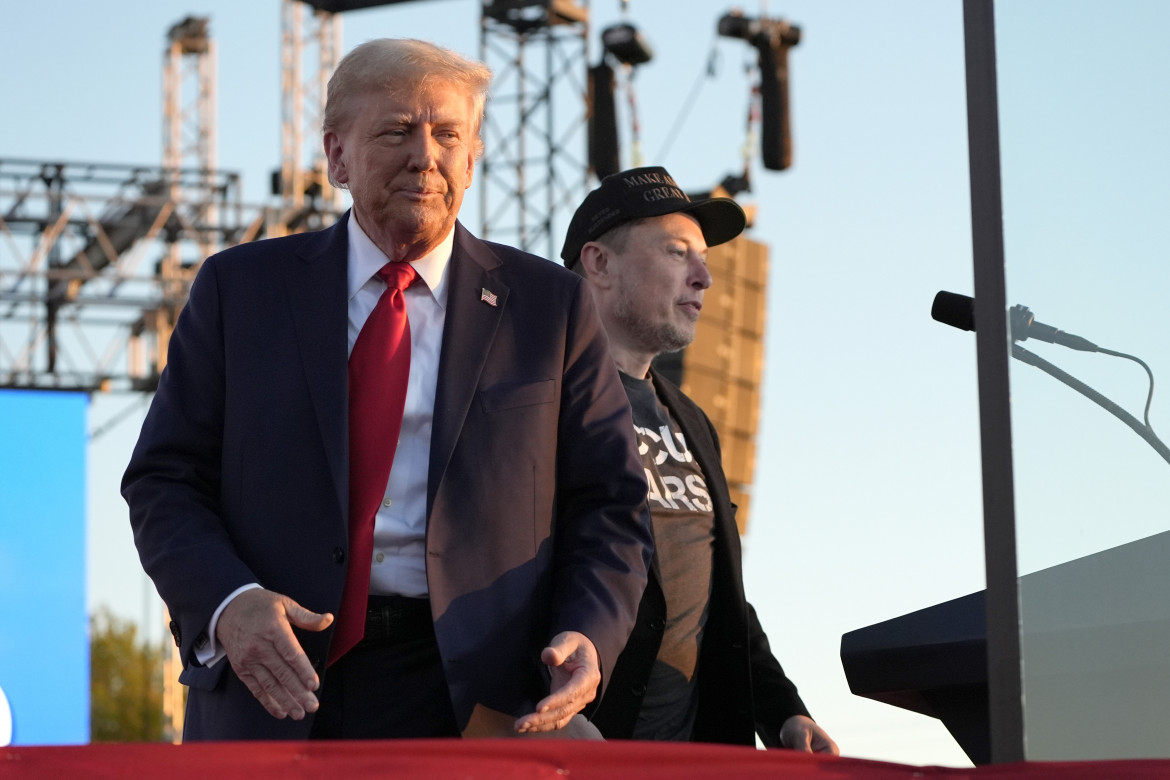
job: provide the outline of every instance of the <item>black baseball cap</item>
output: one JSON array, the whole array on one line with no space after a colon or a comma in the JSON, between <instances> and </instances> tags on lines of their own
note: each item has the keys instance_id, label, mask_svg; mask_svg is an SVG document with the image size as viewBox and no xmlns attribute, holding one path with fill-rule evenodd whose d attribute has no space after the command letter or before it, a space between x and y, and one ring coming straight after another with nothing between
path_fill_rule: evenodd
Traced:
<instances>
[{"instance_id":1,"label":"black baseball cap","mask_svg":"<svg viewBox=\"0 0 1170 780\"><path fill-rule=\"evenodd\" d=\"M691 201L664 168L655 166L630 169L605 177L597 188L590 192L576 211L569 225L561 257L570 268L577 261L582 247L618 225L635 220L680 212L688 213L697 219L707 245L714 246L732 240L744 230L747 221L743 209L733 199L721 197Z\"/></svg>"}]
</instances>

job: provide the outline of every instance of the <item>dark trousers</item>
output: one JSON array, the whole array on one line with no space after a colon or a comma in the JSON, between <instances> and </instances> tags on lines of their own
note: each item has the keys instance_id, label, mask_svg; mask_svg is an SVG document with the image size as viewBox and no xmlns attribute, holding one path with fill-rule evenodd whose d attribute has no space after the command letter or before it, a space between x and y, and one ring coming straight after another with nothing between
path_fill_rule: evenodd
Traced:
<instances>
[{"instance_id":1,"label":"dark trousers","mask_svg":"<svg viewBox=\"0 0 1170 780\"><path fill-rule=\"evenodd\" d=\"M318 696L320 704L311 732L311 739L362 739L460 737L453 710L426 600L374 596L370 598L365 639L326 670Z\"/></svg>"}]
</instances>

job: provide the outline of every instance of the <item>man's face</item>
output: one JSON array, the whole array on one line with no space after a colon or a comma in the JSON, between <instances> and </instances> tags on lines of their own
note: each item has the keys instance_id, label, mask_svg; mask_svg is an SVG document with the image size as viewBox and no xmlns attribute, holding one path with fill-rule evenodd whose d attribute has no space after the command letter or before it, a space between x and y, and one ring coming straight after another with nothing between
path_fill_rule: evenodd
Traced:
<instances>
[{"instance_id":1,"label":"man's face","mask_svg":"<svg viewBox=\"0 0 1170 780\"><path fill-rule=\"evenodd\" d=\"M694 217L682 212L644 220L630 228L623 248L613 249L609 265L614 283L611 316L621 332L619 337L627 349L652 357L660 353L680 350L693 341L705 290L711 285L711 277L706 265L707 246L698 223Z\"/></svg>"},{"instance_id":2,"label":"man's face","mask_svg":"<svg viewBox=\"0 0 1170 780\"><path fill-rule=\"evenodd\" d=\"M354 97L349 121L342 129L326 131L324 140L331 173L336 181L349 187L358 224L391 259L414 259L437 245L450 232L473 176L476 144L471 98L453 85L440 82L425 86L405 85L387 92L374 92Z\"/></svg>"}]
</instances>

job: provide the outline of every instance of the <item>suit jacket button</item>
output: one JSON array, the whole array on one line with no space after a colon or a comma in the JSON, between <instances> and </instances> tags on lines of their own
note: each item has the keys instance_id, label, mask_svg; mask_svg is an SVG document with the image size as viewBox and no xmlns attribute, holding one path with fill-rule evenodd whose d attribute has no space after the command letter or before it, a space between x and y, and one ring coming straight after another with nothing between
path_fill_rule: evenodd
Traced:
<instances>
[{"instance_id":1,"label":"suit jacket button","mask_svg":"<svg viewBox=\"0 0 1170 780\"><path fill-rule=\"evenodd\" d=\"M646 689L646 685L639 683L632 685L630 691L635 696L640 697L645 694Z\"/></svg>"},{"instance_id":2,"label":"suit jacket button","mask_svg":"<svg viewBox=\"0 0 1170 780\"><path fill-rule=\"evenodd\" d=\"M651 630L658 631L662 631L664 628L664 619L655 617L649 621L648 626Z\"/></svg>"},{"instance_id":3,"label":"suit jacket button","mask_svg":"<svg viewBox=\"0 0 1170 780\"><path fill-rule=\"evenodd\" d=\"M345 552L343 548L339 547L335 547L332 554L332 561L339 564L344 562L345 558Z\"/></svg>"}]
</instances>

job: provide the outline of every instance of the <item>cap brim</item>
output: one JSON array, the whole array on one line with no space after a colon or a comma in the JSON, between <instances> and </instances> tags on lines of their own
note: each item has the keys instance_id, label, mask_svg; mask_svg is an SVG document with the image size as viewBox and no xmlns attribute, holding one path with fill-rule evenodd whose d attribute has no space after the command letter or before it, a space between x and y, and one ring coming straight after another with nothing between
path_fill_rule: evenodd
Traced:
<instances>
[{"instance_id":1,"label":"cap brim","mask_svg":"<svg viewBox=\"0 0 1170 780\"><path fill-rule=\"evenodd\" d=\"M699 224L705 240L708 246L715 246L730 241L742 233L746 227L746 214L734 199L720 197L695 202L678 211L684 213L688 213L695 217Z\"/></svg>"}]
</instances>

